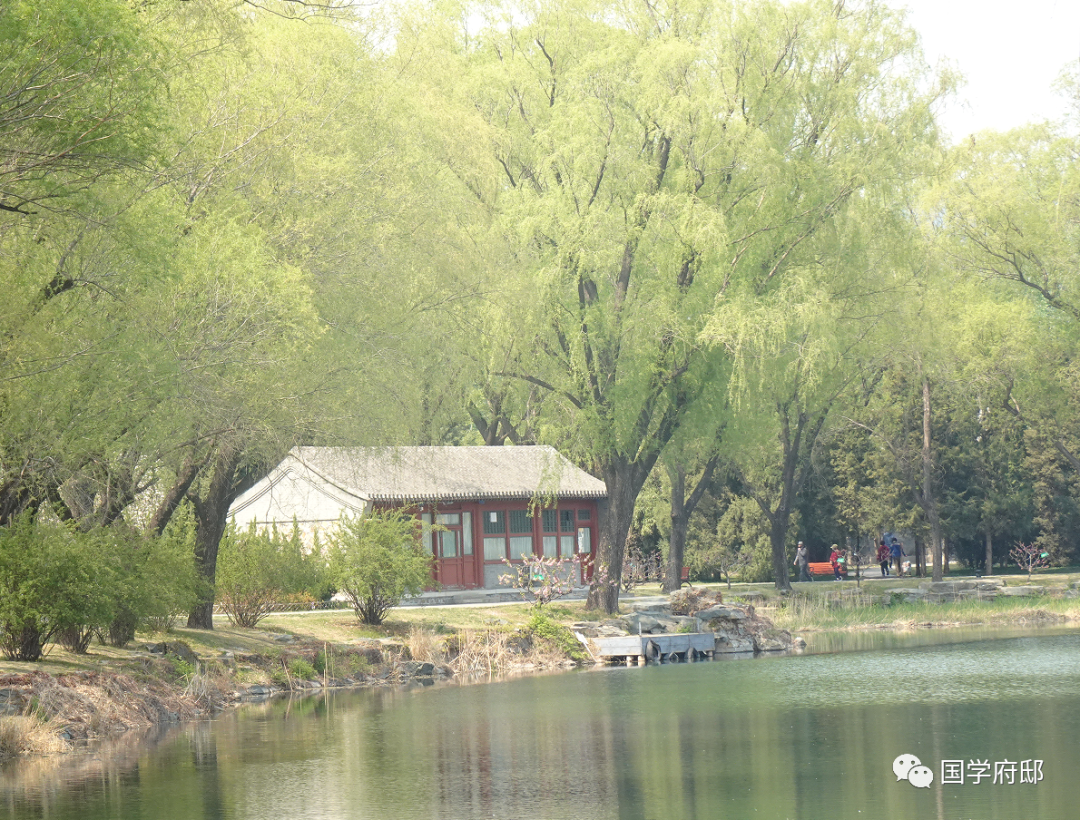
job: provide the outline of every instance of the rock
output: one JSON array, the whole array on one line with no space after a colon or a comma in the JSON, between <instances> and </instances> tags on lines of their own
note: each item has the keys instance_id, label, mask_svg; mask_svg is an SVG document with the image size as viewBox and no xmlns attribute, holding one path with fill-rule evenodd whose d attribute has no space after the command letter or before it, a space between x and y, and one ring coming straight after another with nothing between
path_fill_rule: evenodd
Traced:
<instances>
[{"instance_id":1,"label":"rock","mask_svg":"<svg viewBox=\"0 0 1080 820\"><path fill-rule=\"evenodd\" d=\"M670 604L653 601L638 602L630 601L625 603L628 613L649 613L654 615L658 614L668 616L671 614Z\"/></svg>"},{"instance_id":2,"label":"rock","mask_svg":"<svg viewBox=\"0 0 1080 820\"><path fill-rule=\"evenodd\" d=\"M643 612L630 614L621 619L625 625L625 631L629 634L657 634L668 631L660 620L652 615ZM670 622L674 626L674 620Z\"/></svg>"},{"instance_id":3,"label":"rock","mask_svg":"<svg viewBox=\"0 0 1080 820\"><path fill-rule=\"evenodd\" d=\"M890 595L894 596L898 595L903 596L906 601L911 602L924 600L927 593L925 590L913 588L896 588L889 591Z\"/></svg>"},{"instance_id":4,"label":"rock","mask_svg":"<svg viewBox=\"0 0 1080 820\"><path fill-rule=\"evenodd\" d=\"M920 588L932 593L945 594L958 594L961 590L974 588L974 582L962 581L942 581L940 582L932 582L921 584Z\"/></svg>"},{"instance_id":5,"label":"rock","mask_svg":"<svg viewBox=\"0 0 1080 820\"><path fill-rule=\"evenodd\" d=\"M1024 597L1039 596L1046 593L1042 587L1031 585L1033 586L1025 586L1005 587L1000 590L1000 595L1010 597Z\"/></svg>"},{"instance_id":6,"label":"rock","mask_svg":"<svg viewBox=\"0 0 1080 820\"><path fill-rule=\"evenodd\" d=\"M957 593L945 593L925 592L922 598L925 602L937 604L957 601L959 598Z\"/></svg>"},{"instance_id":7,"label":"rock","mask_svg":"<svg viewBox=\"0 0 1080 820\"><path fill-rule=\"evenodd\" d=\"M183 661L193 666L198 662L199 658L184 641L173 641L166 644L166 650L168 654L171 654L179 658Z\"/></svg>"},{"instance_id":8,"label":"rock","mask_svg":"<svg viewBox=\"0 0 1080 820\"><path fill-rule=\"evenodd\" d=\"M434 664L427 662L408 661L401 664L401 670L409 677L432 677L435 673L435 669Z\"/></svg>"},{"instance_id":9,"label":"rock","mask_svg":"<svg viewBox=\"0 0 1080 820\"><path fill-rule=\"evenodd\" d=\"M965 600L994 600L999 594L999 588L992 585L986 585L986 587L979 586L974 589L966 589L961 591L959 597Z\"/></svg>"},{"instance_id":10,"label":"rock","mask_svg":"<svg viewBox=\"0 0 1080 820\"><path fill-rule=\"evenodd\" d=\"M715 637L714 652L722 654L741 653L754 653L754 642L751 637L728 633L717 633Z\"/></svg>"},{"instance_id":11,"label":"rock","mask_svg":"<svg viewBox=\"0 0 1080 820\"><path fill-rule=\"evenodd\" d=\"M787 651L791 649L792 645L792 639L789 633L783 630L772 629L766 628L754 633L753 636L753 645L756 652L770 652Z\"/></svg>"},{"instance_id":12,"label":"rock","mask_svg":"<svg viewBox=\"0 0 1080 820\"><path fill-rule=\"evenodd\" d=\"M586 622L576 623L572 625L573 632L579 632L587 638L619 637L627 634L626 623L621 619L617 620L611 620L600 623Z\"/></svg>"},{"instance_id":13,"label":"rock","mask_svg":"<svg viewBox=\"0 0 1080 820\"><path fill-rule=\"evenodd\" d=\"M268 697L274 693L274 690L264 685L256 684L235 692L236 697L243 699L259 699Z\"/></svg>"},{"instance_id":14,"label":"rock","mask_svg":"<svg viewBox=\"0 0 1080 820\"><path fill-rule=\"evenodd\" d=\"M721 605L717 605L701 611L697 613L697 619L702 622L706 623L720 619L728 621L741 621L746 619L747 615L746 611L739 608Z\"/></svg>"}]
</instances>

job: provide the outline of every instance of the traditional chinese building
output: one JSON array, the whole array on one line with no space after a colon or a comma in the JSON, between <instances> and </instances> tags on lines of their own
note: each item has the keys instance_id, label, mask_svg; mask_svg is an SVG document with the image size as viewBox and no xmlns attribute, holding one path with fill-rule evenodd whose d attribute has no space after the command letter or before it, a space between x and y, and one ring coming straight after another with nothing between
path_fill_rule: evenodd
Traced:
<instances>
[{"instance_id":1,"label":"traditional chinese building","mask_svg":"<svg viewBox=\"0 0 1080 820\"><path fill-rule=\"evenodd\" d=\"M363 448L295 447L267 476L234 502L229 515L242 528L252 521L289 530L295 520L307 538L335 527L342 514L357 514L373 507L410 509L428 526L422 528L422 539L435 558L434 579L447 588L498 587L500 575L507 572L505 561L518 562L527 554L565 558L593 556L598 539L598 502L606 496L605 483L576 467L553 448L545 446L448 446Z\"/></svg>"}]
</instances>

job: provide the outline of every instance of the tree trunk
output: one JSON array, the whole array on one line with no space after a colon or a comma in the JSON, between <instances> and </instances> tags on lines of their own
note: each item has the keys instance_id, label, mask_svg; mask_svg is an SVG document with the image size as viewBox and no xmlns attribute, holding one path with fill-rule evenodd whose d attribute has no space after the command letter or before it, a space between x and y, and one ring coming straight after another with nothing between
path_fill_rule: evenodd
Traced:
<instances>
[{"instance_id":1,"label":"tree trunk","mask_svg":"<svg viewBox=\"0 0 1080 820\"><path fill-rule=\"evenodd\" d=\"M669 551L663 587L663 591L670 593L676 591L681 587L689 520L712 480L715 469L719 461L719 455L714 455L706 465L702 475L688 498L685 497L685 471L681 465L668 469L671 485L671 531L669 541Z\"/></svg>"},{"instance_id":2,"label":"tree trunk","mask_svg":"<svg viewBox=\"0 0 1080 820\"><path fill-rule=\"evenodd\" d=\"M788 571L789 560L786 551L786 535L789 527L791 510L796 496L801 487L806 474L800 474L798 466L803 444L803 434L809 419L806 413L800 411L797 416L794 434L791 429L788 406L777 407L781 418L781 442L783 449L783 464L781 474L780 498L776 510L769 510L760 497L756 500L770 522L770 540L775 588L779 591L792 591ZM812 446L824 422L825 414L822 413L807 434L807 445Z\"/></svg>"},{"instance_id":3,"label":"tree trunk","mask_svg":"<svg viewBox=\"0 0 1080 820\"><path fill-rule=\"evenodd\" d=\"M688 524L689 513L686 508L685 497L685 469L679 465L668 470L671 483L670 515L671 523L668 558L663 586L663 591L669 593L676 591L681 587L681 575L683 564Z\"/></svg>"},{"instance_id":4,"label":"tree trunk","mask_svg":"<svg viewBox=\"0 0 1080 820\"><path fill-rule=\"evenodd\" d=\"M788 573L788 559L786 551L786 534L788 530L790 515L788 509L781 509L775 514L770 522L770 540L776 589L782 591L791 591L790 579Z\"/></svg>"},{"instance_id":5,"label":"tree trunk","mask_svg":"<svg viewBox=\"0 0 1080 820\"><path fill-rule=\"evenodd\" d=\"M197 459L189 454L184 460L177 474L176 481L166 492L150 520L147 530L157 535L161 535L202 469L208 463L206 458Z\"/></svg>"},{"instance_id":6,"label":"tree trunk","mask_svg":"<svg viewBox=\"0 0 1080 820\"><path fill-rule=\"evenodd\" d=\"M626 539L632 523L635 503L643 481L638 479L641 469L624 458L614 458L600 468L608 491L607 502L600 505L600 539L597 555L597 562L587 601L587 609L601 609L608 614L617 614L619 606L619 592L625 554Z\"/></svg>"},{"instance_id":7,"label":"tree trunk","mask_svg":"<svg viewBox=\"0 0 1080 820\"><path fill-rule=\"evenodd\" d=\"M985 535L985 561L984 574L987 576L991 576L993 572L992 568L993 564L992 535L988 529Z\"/></svg>"},{"instance_id":8,"label":"tree trunk","mask_svg":"<svg viewBox=\"0 0 1080 820\"><path fill-rule=\"evenodd\" d=\"M213 471L205 496L201 499L192 497L196 523L195 556L198 570L205 587L203 599L190 612L187 624L188 628L213 630L214 587L216 576L216 562L220 540L227 525L227 517L229 506L239 493L235 481L236 473L240 460L240 451L231 453L221 451L215 459Z\"/></svg>"},{"instance_id":9,"label":"tree trunk","mask_svg":"<svg viewBox=\"0 0 1080 820\"><path fill-rule=\"evenodd\" d=\"M922 508L927 517L931 532L931 544L933 560L933 580L938 583L943 577L942 535L938 508L933 489L932 478L931 425L931 399L929 380L924 375L923 380L923 436L922 459Z\"/></svg>"}]
</instances>

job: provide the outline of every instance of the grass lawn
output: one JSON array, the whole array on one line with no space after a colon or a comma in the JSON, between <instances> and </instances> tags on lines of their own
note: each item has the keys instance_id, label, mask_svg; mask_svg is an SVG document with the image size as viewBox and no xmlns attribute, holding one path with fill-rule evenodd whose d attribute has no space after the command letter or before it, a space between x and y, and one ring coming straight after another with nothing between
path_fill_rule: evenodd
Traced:
<instances>
[{"instance_id":1,"label":"grass lawn","mask_svg":"<svg viewBox=\"0 0 1080 820\"><path fill-rule=\"evenodd\" d=\"M939 604L894 602L868 604L868 595L879 599L895 589L916 587L929 579L909 577L880 579L876 566L865 568L865 581L796 583L794 596L780 596L771 583L751 584L698 584L693 588L720 591L727 602L749 599L779 627L795 631L871 628L907 628L919 624L1009 624L1051 619L1080 619L1080 599L1056 597L1080 577L1080 567L1039 571L1028 583L1026 574L1004 574L1008 586L1039 586L1056 589L1056 595ZM256 630L235 627L224 618L216 618L214 631L191 630L178 625L168 634L141 634L124 649L92 644L86 655L75 655L56 645L49 645L47 657L35 663L13 662L0 657L0 674L43 670L54 674L77 670L137 668L143 644L169 640L186 641L199 656L214 657L224 651L273 654L282 647L275 635L288 632L305 641L348 644L371 640L404 640L415 627L437 633L516 628L528 622L533 609L526 603L440 607L407 606L393 609L382 626L362 625L350 609L274 614L264 619ZM603 620L606 614L586 610L583 601L555 601L542 609L550 618L564 623ZM624 613L634 600L662 595L657 584L646 584L620 596ZM953 575L946 580L968 579L972 576Z\"/></svg>"}]
</instances>

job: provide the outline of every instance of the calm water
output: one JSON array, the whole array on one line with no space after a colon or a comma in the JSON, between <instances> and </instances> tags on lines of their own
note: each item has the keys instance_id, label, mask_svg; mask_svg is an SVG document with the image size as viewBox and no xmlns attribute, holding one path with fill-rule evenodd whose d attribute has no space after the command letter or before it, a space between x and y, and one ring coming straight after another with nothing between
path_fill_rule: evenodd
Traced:
<instances>
[{"instance_id":1,"label":"calm water","mask_svg":"<svg viewBox=\"0 0 1080 820\"><path fill-rule=\"evenodd\" d=\"M351 693L252 707L156 738L66 760L61 770L30 760L0 772L0 817L96 820L100 818L290 820L294 818L395 818L611 819L876 818L944 818L1073 820L1080 810L1080 633L1063 631L957 642L958 632L847 637L872 644L867 651L626 669L615 668L514 680L488 685ZM895 777L892 761L902 754L918 756L934 774L926 789ZM942 761L959 761L949 779L964 773L965 783L942 782ZM841 648L822 638L815 643L826 651ZM991 775L975 783L984 761ZM1023 770L1039 782L1021 784Z\"/></svg>"}]
</instances>

